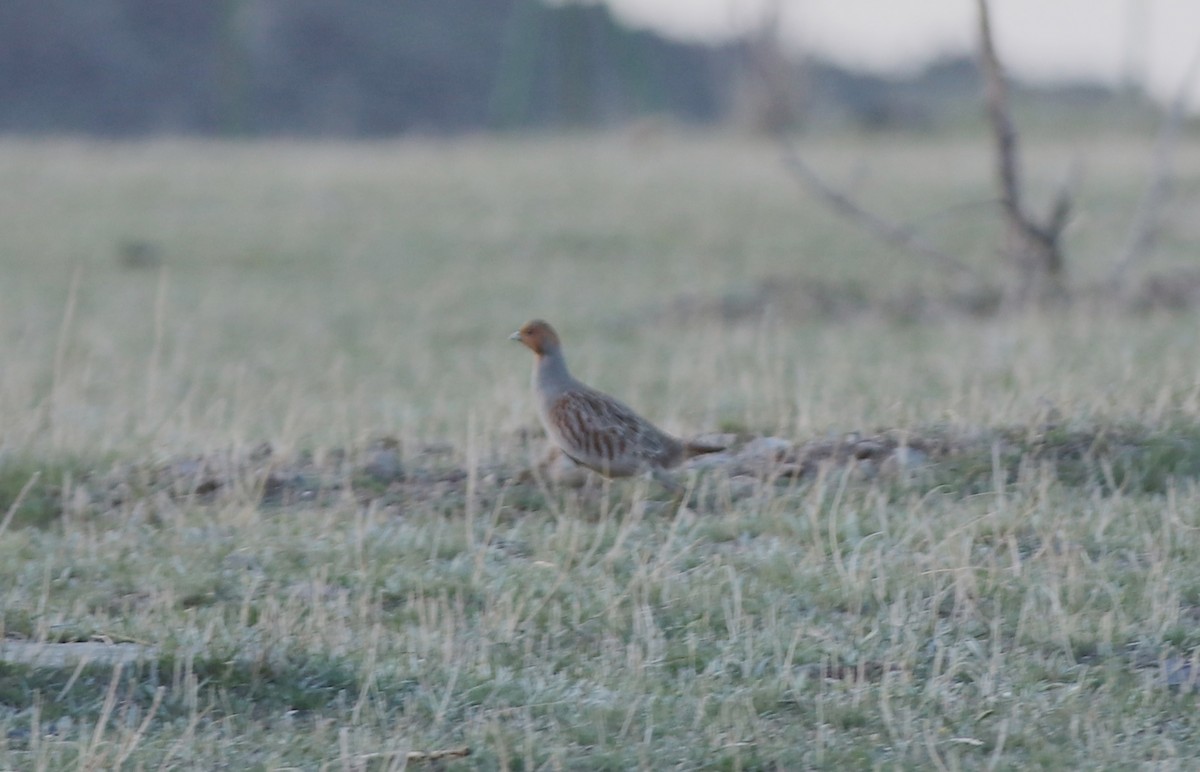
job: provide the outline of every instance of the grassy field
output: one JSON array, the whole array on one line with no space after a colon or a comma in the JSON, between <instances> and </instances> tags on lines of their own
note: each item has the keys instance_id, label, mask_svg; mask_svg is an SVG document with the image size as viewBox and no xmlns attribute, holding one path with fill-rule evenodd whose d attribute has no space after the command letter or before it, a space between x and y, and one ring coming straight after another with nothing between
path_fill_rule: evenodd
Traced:
<instances>
[{"instance_id":1,"label":"grassy field","mask_svg":"<svg viewBox=\"0 0 1200 772\"><path fill-rule=\"evenodd\" d=\"M933 266L883 248L803 195L765 142L668 134L370 143L361 145L0 140L0 518L0 654L0 768L384 769L408 766L497 769L1193 768L1200 753L1200 722L1190 660L1200 643L1200 343L1196 311L1130 313L1112 303L983 318L912 311L965 287ZM961 440L959 450L912 474L862 476L852 466L744 485L717 471L700 478L693 506L676 513L661 490L638 480L581 492L521 476L541 449L528 385L529 353L505 337L533 315L555 322L575 372L679 434L722 431L806 441L888 429ZM982 202L993 196L986 145L973 139L845 138L804 145L811 163L896 219L922 223L932 240L999 282L997 223ZM1079 286L1103 278L1117 255L1149 165L1149 141L1100 136L1035 142L1027 155L1033 197L1045 199L1075 159L1085 172L1068 247ZM1195 265L1200 148L1193 141L1177 159L1178 192L1150 272ZM372 478L363 465L380 440L396 440L404 477ZM270 495L266 470L286 469L306 496ZM407 761L407 752L464 749L467 760ZM219 484L194 484L223 462ZM761 295L764 282L795 291Z\"/></svg>"}]
</instances>

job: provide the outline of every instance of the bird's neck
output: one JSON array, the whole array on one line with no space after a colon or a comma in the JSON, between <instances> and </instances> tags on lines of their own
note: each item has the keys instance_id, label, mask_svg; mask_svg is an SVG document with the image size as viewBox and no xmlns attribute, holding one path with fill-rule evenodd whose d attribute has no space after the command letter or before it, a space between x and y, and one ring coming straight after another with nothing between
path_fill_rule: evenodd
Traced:
<instances>
[{"instance_id":1,"label":"bird's neck","mask_svg":"<svg viewBox=\"0 0 1200 772\"><path fill-rule=\"evenodd\" d=\"M538 355L535 361L533 374L534 384L543 394L555 393L568 387L572 380L564 358L560 350L554 349Z\"/></svg>"}]
</instances>

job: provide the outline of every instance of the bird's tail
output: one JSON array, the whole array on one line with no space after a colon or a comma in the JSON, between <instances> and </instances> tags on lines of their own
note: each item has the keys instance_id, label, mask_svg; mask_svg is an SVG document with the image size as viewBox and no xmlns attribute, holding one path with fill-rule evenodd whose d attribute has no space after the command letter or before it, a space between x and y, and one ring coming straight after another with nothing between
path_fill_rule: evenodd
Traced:
<instances>
[{"instance_id":1,"label":"bird's tail","mask_svg":"<svg viewBox=\"0 0 1200 772\"><path fill-rule=\"evenodd\" d=\"M700 455L724 451L727 447L726 445L696 440L684 440L684 459L691 458Z\"/></svg>"}]
</instances>

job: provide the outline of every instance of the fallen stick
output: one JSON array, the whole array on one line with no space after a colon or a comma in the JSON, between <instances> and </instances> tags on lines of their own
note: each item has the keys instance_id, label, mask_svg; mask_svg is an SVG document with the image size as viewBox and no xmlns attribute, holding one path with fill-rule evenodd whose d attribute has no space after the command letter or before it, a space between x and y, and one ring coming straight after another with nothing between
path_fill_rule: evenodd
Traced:
<instances>
[{"instance_id":1,"label":"fallen stick","mask_svg":"<svg viewBox=\"0 0 1200 772\"><path fill-rule=\"evenodd\" d=\"M411 751L405 752L395 751L361 754L355 757L355 761L366 761L384 759L393 759L403 754L407 763L416 763L465 758L471 754L471 749L465 746L460 748L425 751Z\"/></svg>"}]
</instances>

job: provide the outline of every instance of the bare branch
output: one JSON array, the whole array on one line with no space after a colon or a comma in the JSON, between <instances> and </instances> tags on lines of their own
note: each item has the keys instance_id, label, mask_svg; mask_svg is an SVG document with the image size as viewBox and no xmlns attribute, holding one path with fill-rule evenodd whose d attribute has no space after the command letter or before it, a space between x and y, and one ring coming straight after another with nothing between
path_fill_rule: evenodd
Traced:
<instances>
[{"instance_id":1,"label":"bare branch","mask_svg":"<svg viewBox=\"0 0 1200 772\"><path fill-rule=\"evenodd\" d=\"M1058 234L1062 232L1068 221L1073 201L1073 185L1068 179L1060 188L1052 204L1047 221L1046 232L1053 234Z\"/></svg>"},{"instance_id":2,"label":"bare branch","mask_svg":"<svg viewBox=\"0 0 1200 772\"><path fill-rule=\"evenodd\" d=\"M989 10L986 0L977 0L982 67L985 80L985 92L987 108L997 147L998 176L1001 184L1002 202L1009 217L1018 220L1024 220L1021 208L1018 162L1017 135L1009 114L1007 83L993 43Z\"/></svg>"},{"instance_id":3,"label":"bare branch","mask_svg":"<svg viewBox=\"0 0 1200 772\"><path fill-rule=\"evenodd\" d=\"M794 84L796 69L783 49L780 28L783 16L783 0L773 0L765 6L758 28L745 37L743 49L748 61L759 80L763 90L761 94L762 104L756 106L752 118L755 128L770 133L777 133L785 131L797 124L802 108L802 96Z\"/></svg>"},{"instance_id":4,"label":"bare branch","mask_svg":"<svg viewBox=\"0 0 1200 772\"><path fill-rule=\"evenodd\" d=\"M783 0L773 0L757 39L748 48L749 60L766 90L774 118L767 121L767 126L777 138L783 150L784 166L800 184L843 218L860 226L885 243L930 260L945 269L979 279L979 272L964 262L938 249L922 238L915 227L893 222L867 209L848 194L827 182L808 165L788 138L786 131L794 116L794 96L787 88L787 74L782 67L778 47L778 28Z\"/></svg>"},{"instance_id":5,"label":"bare branch","mask_svg":"<svg viewBox=\"0 0 1200 772\"><path fill-rule=\"evenodd\" d=\"M985 81L985 97L996 146L997 177L1001 190L1001 199L1010 234L1009 256L1014 262L1020 274L1018 300L1025 301L1034 293L1043 301L1061 299L1066 293L1064 282L1065 263L1059 241L1071 208L1071 185L1064 185L1053 203L1045 224L1039 224L1028 214L1021 199L1021 192L1017 133L1010 116L1007 84L994 44L987 0L977 0L979 23L981 67Z\"/></svg>"},{"instance_id":6,"label":"bare branch","mask_svg":"<svg viewBox=\"0 0 1200 772\"><path fill-rule=\"evenodd\" d=\"M877 238L886 243L931 260L944 268L979 279L979 272L962 261L928 243L911 227L891 221L865 208L847 194L827 182L806 163L791 143L781 137L785 166L802 185L832 208L839 215L862 226Z\"/></svg>"},{"instance_id":7,"label":"bare branch","mask_svg":"<svg viewBox=\"0 0 1200 772\"><path fill-rule=\"evenodd\" d=\"M1200 73L1200 49L1196 50L1177 91L1164 116L1156 142L1151 176L1131 223L1126 242L1110 276L1110 285L1119 288L1126 282L1128 272L1132 265L1153 249L1162 224L1162 211L1172 193L1174 185L1172 161L1186 113L1187 100Z\"/></svg>"}]
</instances>

